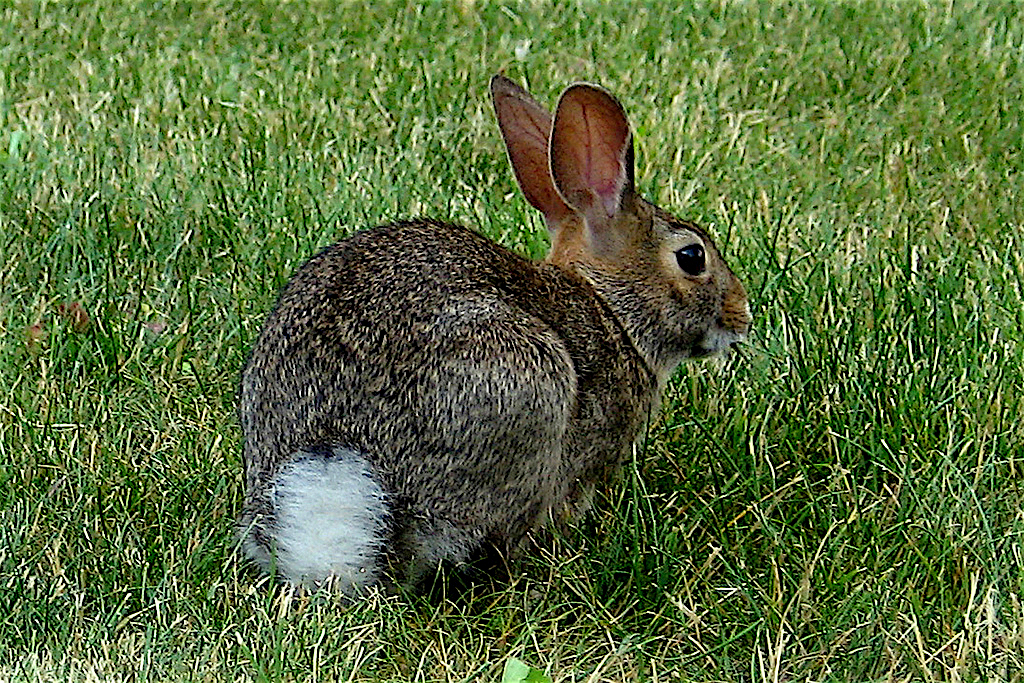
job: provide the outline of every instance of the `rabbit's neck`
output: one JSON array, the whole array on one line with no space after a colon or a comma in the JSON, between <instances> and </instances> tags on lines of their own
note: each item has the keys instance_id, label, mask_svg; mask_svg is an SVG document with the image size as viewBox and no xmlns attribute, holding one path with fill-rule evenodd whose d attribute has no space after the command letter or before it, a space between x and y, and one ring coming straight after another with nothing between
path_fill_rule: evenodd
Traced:
<instances>
[{"instance_id":1,"label":"rabbit's neck","mask_svg":"<svg viewBox=\"0 0 1024 683\"><path fill-rule=\"evenodd\" d=\"M584 264L578 264L577 270L583 278L589 282L606 308L611 318L617 323L636 351L657 386L656 396L660 396L663 389L672 373L687 356L685 351L673 349L666 323L656 302L652 300L651 291L642 284Z\"/></svg>"}]
</instances>

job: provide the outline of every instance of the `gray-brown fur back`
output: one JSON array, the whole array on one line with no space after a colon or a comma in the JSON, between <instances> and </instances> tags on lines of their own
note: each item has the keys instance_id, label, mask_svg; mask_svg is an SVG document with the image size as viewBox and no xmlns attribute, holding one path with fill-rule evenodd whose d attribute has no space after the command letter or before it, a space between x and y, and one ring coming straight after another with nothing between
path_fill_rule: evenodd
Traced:
<instances>
[{"instance_id":1,"label":"gray-brown fur back","mask_svg":"<svg viewBox=\"0 0 1024 683\"><path fill-rule=\"evenodd\" d=\"M365 232L327 248L304 265L286 287L252 351L242 379L241 414L247 463L247 518L269 511L262 494L279 464L300 450L336 444L365 454L394 500L398 535L411 517L429 525L432 517L478 529L479 535L501 545L515 544L552 507L565 502L576 485L599 481L625 456L649 406L655 382L614 319L586 282L549 265L531 263L463 227L427 221L394 224Z\"/></svg>"}]
</instances>

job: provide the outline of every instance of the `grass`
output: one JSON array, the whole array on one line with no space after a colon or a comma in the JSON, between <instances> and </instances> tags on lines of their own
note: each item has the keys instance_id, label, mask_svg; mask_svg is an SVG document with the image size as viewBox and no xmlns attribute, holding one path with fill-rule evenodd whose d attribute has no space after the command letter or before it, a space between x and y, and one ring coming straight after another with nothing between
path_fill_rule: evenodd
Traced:
<instances>
[{"instance_id":1,"label":"grass","mask_svg":"<svg viewBox=\"0 0 1024 683\"><path fill-rule=\"evenodd\" d=\"M699 3L688 10L654 2L623 7L576 3L381 3L372 8L214 2L201 5L95 2L0 6L0 379L6 389L0 404L0 680L495 681L511 656L544 670L553 681L1022 680L1024 668L1024 219L1024 15L1014 3ZM328 597L299 598L262 584L236 561L230 528L241 498L239 431L234 418L235 384L244 356L280 286L315 249L367 225L425 214L467 223L523 254L539 257L546 246L541 224L515 190L486 97L487 79L501 69L549 103L574 79L599 81L621 97L637 130L640 187L655 202L709 226L751 293L756 331L745 352L725 365L688 365L678 372L632 468L605 489L594 514L562 538L542 534L512 584L445 601L378 597L347 610Z\"/></svg>"}]
</instances>

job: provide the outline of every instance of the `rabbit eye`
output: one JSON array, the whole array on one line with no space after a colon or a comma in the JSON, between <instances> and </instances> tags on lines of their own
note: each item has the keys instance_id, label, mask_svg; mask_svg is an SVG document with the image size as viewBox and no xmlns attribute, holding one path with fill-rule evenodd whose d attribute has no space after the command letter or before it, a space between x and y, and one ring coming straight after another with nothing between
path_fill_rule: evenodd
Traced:
<instances>
[{"instance_id":1,"label":"rabbit eye","mask_svg":"<svg viewBox=\"0 0 1024 683\"><path fill-rule=\"evenodd\" d=\"M691 276L697 276L703 273L705 269L705 253L703 247L697 243L683 248L675 252L678 265L684 272Z\"/></svg>"}]
</instances>

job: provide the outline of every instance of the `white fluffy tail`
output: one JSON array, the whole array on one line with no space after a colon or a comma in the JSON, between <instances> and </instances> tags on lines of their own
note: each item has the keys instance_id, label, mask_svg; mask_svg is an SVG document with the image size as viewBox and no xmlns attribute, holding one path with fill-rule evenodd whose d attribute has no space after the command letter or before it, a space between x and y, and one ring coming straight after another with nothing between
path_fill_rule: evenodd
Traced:
<instances>
[{"instance_id":1,"label":"white fluffy tail","mask_svg":"<svg viewBox=\"0 0 1024 683\"><path fill-rule=\"evenodd\" d=\"M337 447L329 457L302 452L281 467L274 479L269 494L273 517L263 523L273 546L270 551L259 546L249 534L244 545L246 553L266 570L275 571L278 577L291 583L313 588L330 579L344 593L356 592L381 580L380 558L386 538L388 510L386 493L373 475L372 468L362 454Z\"/></svg>"}]
</instances>

